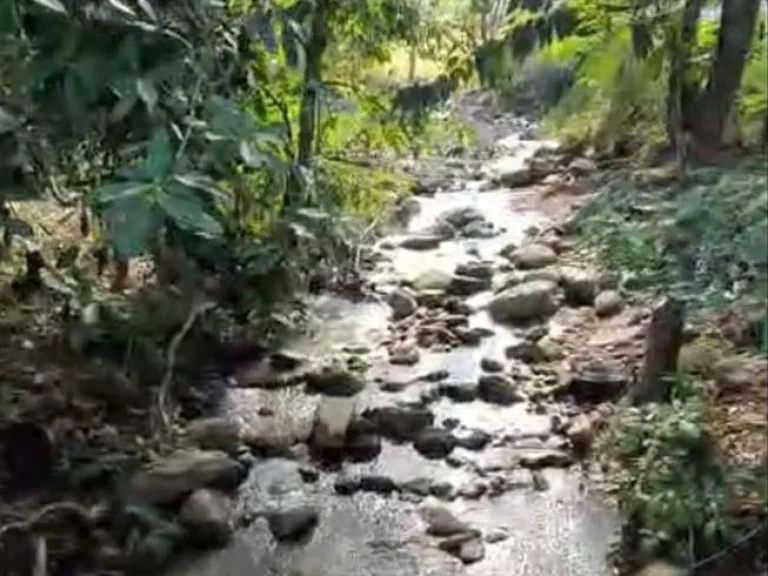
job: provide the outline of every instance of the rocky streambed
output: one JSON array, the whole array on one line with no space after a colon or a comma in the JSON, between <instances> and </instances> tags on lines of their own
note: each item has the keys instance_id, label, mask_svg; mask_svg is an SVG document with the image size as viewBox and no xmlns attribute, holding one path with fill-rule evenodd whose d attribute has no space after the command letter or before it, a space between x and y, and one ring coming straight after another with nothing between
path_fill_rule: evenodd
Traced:
<instances>
[{"instance_id":1,"label":"rocky streambed","mask_svg":"<svg viewBox=\"0 0 768 576\"><path fill-rule=\"evenodd\" d=\"M220 417L192 423L187 433L198 448L181 452L134 477L133 488L155 503L182 501L178 519L202 544L219 548L184 560L172 570L179 576L229 575L290 576L531 576L612 574L606 556L618 519L580 465L600 420L599 403L619 397L630 380L631 356L640 339L644 315L623 302L611 279L579 261L564 230L522 197L535 195L533 185L587 175L591 162L535 152L546 144L522 139L515 119L499 117L483 123L484 137L514 135L495 143L495 158L453 157L419 178L419 194L402 205L403 228L372 246L368 278L373 296L360 303L325 294L314 301L318 330L235 373ZM233 496L224 494L241 481Z\"/></svg>"}]
</instances>

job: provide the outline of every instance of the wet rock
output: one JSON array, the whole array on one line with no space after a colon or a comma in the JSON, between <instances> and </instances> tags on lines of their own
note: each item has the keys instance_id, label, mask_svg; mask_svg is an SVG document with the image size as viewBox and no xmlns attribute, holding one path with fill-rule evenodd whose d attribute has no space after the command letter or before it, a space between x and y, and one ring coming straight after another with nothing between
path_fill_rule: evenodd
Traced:
<instances>
[{"instance_id":1,"label":"wet rock","mask_svg":"<svg viewBox=\"0 0 768 576\"><path fill-rule=\"evenodd\" d=\"M460 275L456 274L451 279L448 291L451 294L463 296L469 296L487 290L491 289L491 280L489 277L485 278L481 277Z\"/></svg>"},{"instance_id":2,"label":"wet rock","mask_svg":"<svg viewBox=\"0 0 768 576\"><path fill-rule=\"evenodd\" d=\"M476 278L490 279L493 275L493 267L491 263L478 261L476 262L471 262L458 265L455 271L455 275L462 276L466 276Z\"/></svg>"},{"instance_id":3,"label":"wet rock","mask_svg":"<svg viewBox=\"0 0 768 576\"><path fill-rule=\"evenodd\" d=\"M457 557L465 564L470 564L475 563L483 559L485 555L485 546L482 540L478 537L466 541L461 544L456 554Z\"/></svg>"},{"instance_id":4,"label":"wet rock","mask_svg":"<svg viewBox=\"0 0 768 576\"><path fill-rule=\"evenodd\" d=\"M405 406L384 406L366 410L363 416L370 421L378 432L385 437L400 441L412 440L423 430L434 423L434 415L429 410Z\"/></svg>"},{"instance_id":5,"label":"wet rock","mask_svg":"<svg viewBox=\"0 0 768 576\"><path fill-rule=\"evenodd\" d=\"M436 506L431 505L420 508L419 515L427 525L426 534L439 537L447 537L459 534L476 534L469 525L459 520L453 513L443 506Z\"/></svg>"},{"instance_id":6,"label":"wet rock","mask_svg":"<svg viewBox=\"0 0 768 576\"><path fill-rule=\"evenodd\" d=\"M354 415L355 403L353 399L342 397L325 397L318 407L315 419L314 429L311 440L312 447L322 455L338 455L345 446L348 429Z\"/></svg>"},{"instance_id":7,"label":"wet rock","mask_svg":"<svg viewBox=\"0 0 768 576\"><path fill-rule=\"evenodd\" d=\"M472 402L478 397L478 386L477 382L465 381L449 381L449 382L441 382L438 388L440 394L456 402Z\"/></svg>"},{"instance_id":8,"label":"wet rock","mask_svg":"<svg viewBox=\"0 0 768 576\"><path fill-rule=\"evenodd\" d=\"M607 290L599 293L598 294L595 299L594 304L596 314L600 317L607 317L614 316L622 310L624 303L622 296L617 290Z\"/></svg>"},{"instance_id":9,"label":"wet rock","mask_svg":"<svg viewBox=\"0 0 768 576\"><path fill-rule=\"evenodd\" d=\"M494 373L498 373L504 371L504 363L500 360L493 358L487 357L483 357L480 362L480 368L485 372Z\"/></svg>"},{"instance_id":10,"label":"wet rock","mask_svg":"<svg viewBox=\"0 0 768 576\"><path fill-rule=\"evenodd\" d=\"M337 494L345 496L353 495L355 493L360 490L360 478L355 476L343 474L337 477L334 482L334 489Z\"/></svg>"},{"instance_id":11,"label":"wet rock","mask_svg":"<svg viewBox=\"0 0 768 576\"><path fill-rule=\"evenodd\" d=\"M614 400L623 394L629 382L629 376L622 366L616 361L607 359L594 358L572 365L570 379L565 391L578 402L597 403Z\"/></svg>"},{"instance_id":12,"label":"wet rock","mask_svg":"<svg viewBox=\"0 0 768 576\"><path fill-rule=\"evenodd\" d=\"M213 450L220 450L229 454L236 453L240 444L240 426L229 418L221 417L195 419L186 426L186 433L189 440L199 448Z\"/></svg>"},{"instance_id":13,"label":"wet rock","mask_svg":"<svg viewBox=\"0 0 768 576\"><path fill-rule=\"evenodd\" d=\"M490 329L482 327L465 328L461 327L454 329L454 333L462 344L469 346L477 346L481 343L483 339L490 337L494 335L494 331Z\"/></svg>"},{"instance_id":14,"label":"wet rock","mask_svg":"<svg viewBox=\"0 0 768 576\"><path fill-rule=\"evenodd\" d=\"M505 348L505 356L510 359L515 359L522 362L531 363L539 362L544 360L544 354L538 343L527 340L523 340Z\"/></svg>"},{"instance_id":15,"label":"wet rock","mask_svg":"<svg viewBox=\"0 0 768 576\"><path fill-rule=\"evenodd\" d=\"M499 528L500 529L495 529L488 532L485 537L485 542L489 544L493 544L505 541L509 538L509 534L504 530Z\"/></svg>"},{"instance_id":16,"label":"wet rock","mask_svg":"<svg viewBox=\"0 0 768 576\"><path fill-rule=\"evenodd\" d=\"M364 387L364 383L360 375L350 371L338 361L331 361L330 363L323 366L307 375L307 386L309 390L330 396L348 397L353 396L361 391Z\"/></svg>"},{"instance_id":17,"label":"wet rock","mask_svg":"<svg viewBox=\"0 0 768 576\"><path fill-rule=\"evenodd\" d=\"M278 372L293 371L297 369L301 366L307 364L307 358L294 352L282 351L273 353L269 357L269 362L272 369Z\"/></svg>"},{"instance_id":18,"label":"wet rock","mask_svg":"<svg viewBox=\"0 0 768 576\"><path fill-rule=\"evenodd\" d=\"M535 491L541 492L549 490L549 483L541 471L535 469L531 471L532 484Z\"/></svg>"},{"instance_id":19,"label":"wet rock","mask_svg":"<svg viewBox=\"0 0 768 576\"><path fill-rule=\"evenodd\" d=\"M419 380L427 382L440 382L445 380L450 377L450 373L446 370L442 369L438 369L419 376Z\"/></svg>"},{"instance_id":20,"label":"wet rock","mask_svg":"<svg viewBox=\"0 0 768 576\"><path fill-rule=\"evenodd\" d=\"M417 495L421 497L427 497L430 493L431 482L429 478L422 478L413 479L405 482L400 486L402 491Z\"/></svg>"},{"instance_id":21,"label":"wet rock","mask_svg":"<svg viewBox=\"0 0 768 576\"><path fill-rule=\"evenodd\" d=\"M303 465L298 468L298 472L302 479L305 483L312 484L318 481L320 476L320 473L317 468L307 465Z\"/></svg>"},{"instance_id":22,"label":"wet rock","mask_svg":"<svg viewBox=\"0 0 768 576\"><path fill-rule=\"evenodd\" d=\"M414 449L426 458L433 459L442 459L449 455L453 450L456 445L456 439L449 430L429 427L420 432L414 441Z\"/></svg>"},{"instance_id":23,"label":"wet rock","mask_svg":"<svg viewBox=\"0 0 768 576\"><path fill-rule=\"evenodd\" d=\"M570 422L565 432L565 434L569 439L574 447L578 452L583 452L589 449L593 439L593 429L591 421L588 416L584 414L580 414Z\"/></svg>"},{"instance_id":24,"label":"wet rock","mask_svg":"<svg viewBox=\"0 0 768 576\"><path fill-rule=\"evenodd\" d=\"M437 219L437 226L443 227L448 226L452 229L460 231L469 225L475 222L482 222L486 220L485 216L477 208L470 206L451 209L442 213Z\"/></svg>"},{"instance_id":25,"label":"wet rock","mask_svg":"<svg viewBox=\"0 0 768 576\"><path fill-rule=\"evenodd\" d=\"M474 430L458 432L455 435L457 445L467 450L474 451L479 451L484 449L490 442L492 438L489 434L481 430L472 429Z\"/></svg>"},{"instance_id":26,"label":"wet rock","mask_svg":"<svg viewBox=\"0 0 768 576\"><path fill-rule=\"evenodd\" d=\"M552 248L543 244L531 243L522 246L516 249L511 255L511 259L515 266L522 270L527 270L543 268L557 262L557 255Z\"/></svg>"},{"instance_id":27,"label":"wet rock","mask_svg":"<svg viewBox=\"0 0 768 576\"><path fill-rule=\"evenodd\" d=\"M577 176L587 176L597 171L597 166L594 160L581 157L579 158L575 158L568 166L568 171Z\"/></svg>"},{"instance_id":28,"label":"wet rock","mask_svg":"<svg viewBox=\"0 0 768 576\"><path fill-rule=\"evenodd\" d=\"M388 296L388 302L392 310L394 319L399 320L407 317L414 313L418 306L415 296L411 291L405 288L397 288Z\"/></svg>"},{"instance_id":29,"label":"wet rock","mask_svg":"<svg viewBox=\"0 0 768 576\"><path fill-rule=\"evenodd\" d=\"M487 221L478 221L480 220L471 222L460 230L460 235L465 238L491 238L495 236L499 233L491 222Z\"/></svg>"},{"instance_id":30,"label":"wet rock","mask_svg":"<svg viewBox=\"0 0 768 576\"><path fill-rule=\"evenodd\" d=\"M148 466L138 472L130 481L129 494L131 498L152 504L168 504L177 501L196 490L207 487L215 487L223 489L232 489L237 486L241 475L241 468L238 462L222 451L207 451L195 449L177 450L166 458Z\"/></svg>"},{"instance_id":31,"label":"wet rock","mask_svg":"<svg viewBox=\"0 0 768 576\"><path fill-rule=\"evenodd\" d=\"M420 273L412 282L414 288L419 292L432 291L445 291L450 287L452 276L442 270L432 269Z\"/></svg>"},{"instance_id":32,"label":"wet rock","mask_svg":"<svg viewBox=\"0 0 768 576\"><path fill-rule=\"evenodd\" d=\"M520 464L522 467L536 470L548 467L568 467L573 463L573 459L568 453L561 450L555 449L541 448L543 449L533 449L525 450L520 456Z\"/></svg>"},{"instance_id":33,"label":"wet rock","mask_svg":"<svg viewBox=\"0 0 768 576\"><path fill-rule=\"evenodd\" d=\"M419 362L420 358L420 354L415 343L406 343L397 345L390 349L389 354L389 360L392 365L401 365L412 366Z\"/></svg>"},{"instance_id":34,"label":"wet rock","mask_svg":"<svg viewBox=\"0 0 768 576\"><path fill-rule=\"evenodd\" d=\"M296 541L301 539L310 533L318 523L319 519L318 511L312 506L305 504L272 511L267 514L268 523L271 532L277 541Z\"/></svg>"},{"instance_id":35,"label":"wet rock","mask_svg":"<svg viewBox=\"0 0 768 576\"><path fill-rule=\"evenodd\" d=\"M353 462L366 462L376 459L381 452L382 448L381 437L375 434L356 434L348 438L345 448L345 452L348 459Z\"/></svg>"},{"instance_id":36,"label":"wet rock","mask_svg":"<svg viewBox=\"0 0 768 576\"><path fill-rule=\"evenodd\" d=\"M555 361L563 359L565 357L565 353L561 344L548 336L545 336L538 341L537 345L541 353L543 360L548 361Z\"/></svg>"},{"instance_id":37,"label":"wet rock","mask_svg":"<svg viewBox=\"0 0 768 576\"><path fill-rule=\"evenodd\" d=\"M598 290L599 276L596 271L589 269L567 266L560 269L561 281L564 291L566 302L573 306L586 306L594 304Z\"/></svg>"},{"instance_id":38,"label":"wet rock","mask_svg":"<svg viewBox=\"0 0 768 576\"><path fill-rule=\"evenodd\" d=\"M531 281L517 285L498 294L490 303L488 309L493 319L498 322L522 322L539 319L553 314L557 309L557 285L547 281Z\"/></svg>"},{"instance_id":39,"label":"wet rock","mask_svg":"<svg viewBox=\"0 0 768 576\"><path fill-rule=\"evenodd\" d=\"M477 500L487 493L488 489L487 485L482 482L473 482L461 487L458 491L457 496L470 500Z\"/></svg>"},{"instance_id":40,"label":"wet rock","mask_svg":"<svg viewBox=\"0 0 768 576\"><path fill-rule=\"evenodd\" d=\"M419 234L406 237L399 244L400 248L411 250L421 251L432 250L438 248L441 242L445 240L445 236L437 234Z\"/></svg>"},{"instance_id":41,"label":"wet rock","mask_svg":"<svg viewBox=\"0 0 768 576\"><path fill-rule=\"evenodd\" d=\"M397 486L394 480L390 477L383 475L372 474L370 475L363 475L360 479L360 490L367 492L372 492L385 495L397 491Z\"/></svg>"},{"instance_id":42,"label":"wet rock","mask_svg":"<svg viewBox=\"0 0 768 576\"><path fill-rule=\"evenodd\" d=\"M524 398L518 389L517 385L508 377L502 374L484 374L478 380L478 397L488 403L503 405L509 405L523 400Z\"/></svg>"},{"instance_id":43,"label":"wet rock","mask_svg":"<svg viewBox=\"0 0 768 576\"><path fill-rule=\"evenodd\" d=\"M533 170L529 167L525 166L499 173L499 174L496 180L499 184L512 188L523 187L532 185L536 183L537 177Z\"/></svg>"},{"instance_id":44,"label":"wet rock","mask_svg":"<svg viewBox=\"0 0 768 576\"><path fill-rule=\"evenodd\" d=\"M430 483L429 490L429 494L441 500L450 501L455 499L455 493L453 485L449 482L436 480Z\"/></svg>"},{"instance_id":45,"label":"wet rock","mask_svg":"<svg viewBox=\"0 0 768 576\"><path fill-rule=\"evenodd\" d=\"M231 502L225 494L213 490L201 489L192 493L187 499L179 511L178 520L188 531L195 541L203 545L222 546L226 544L232 535L231 515L232 511Z\"/></svg>"}]
</instances>

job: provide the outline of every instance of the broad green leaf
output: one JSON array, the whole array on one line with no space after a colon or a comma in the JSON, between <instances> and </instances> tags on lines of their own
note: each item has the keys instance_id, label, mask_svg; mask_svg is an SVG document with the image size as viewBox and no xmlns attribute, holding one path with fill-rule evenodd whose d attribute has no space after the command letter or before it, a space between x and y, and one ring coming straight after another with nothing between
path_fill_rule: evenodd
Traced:
<instances>
[{"instance_id":1,"label":"broad green leaf","mask_svg":"<svg viewBox=\"0 0 768 576\"><path fill-rule=\"evenodd\" d=\"M226 200L226 197L221 192L213 179L206 175L199 173L189 172L187 173L174 175L174 180L189 188L205 192L215 199L222 200Z\"/></svg>"},{"instance_id":2,"label":"broad green leaf","mask_svg":"<svg viewBox=\"0 0 768 576\"><path fill-rule=\"evenodd\" d=\"M66 15L67 11L64 5L58 0L31 0L41 6L50 10Z\"/></svg>"},{"instance_id":3,"label":"broad green leaf","mask_svg":"<svg viewBox=\"0 0 768 576\"><path fill-rule=\"evenodd\" d=\"M113 182L104 185L94 191L92 202L95 207L107 207L112 204L119 201L124 201L131 198L146 196L151 186L146 182L128 181L126 182Z\"/></svg>"},{"instance_id":4,"label":"broad green leaf","mask_svg":"<svg viewBox=\"0 0 768 576\"><path fill-rule=\"evenodd\" d=\"M153 180L157 182L161 181L167 177L171 171L174 161L174 154L170 139L166 131L161 128L155 132L151 141L149 142L146 161L148 170Z\"/></svg>"},{"instance_id":5,"label":"broad green leaf","mask_svg":"<svg viewBox=\"0 0 768 576\"><path fill-rule=\"evenodd\" d=\"M239 149L240 155L244 163L251 168L257 169L266 166L268 162L265 154L257 149L251 142L244 140L240 142Z\"/></svg>"},{"instance_id":6,"label":"broad green leaf","mask_svg":"<svg viewBox=\"0 0 768 576\"><path fill-rule=\"evenodd\" d=\"M158 197L159 206L172 221L181 229L192 233L210 238L220 237L223 233L221 225L206 209L206 205L196 191L179 185L170 185L163 188Z\"/></svg>"},{"instance_id":7,"label":"broad green leaf","mask_svg":"<svg viewBox=\"0 0 768 576\"><path fill-rule=\"evenodd\" d=\"M149 198L139 195L122 196L106 206L102 213L102 217L109 242L114 249L117 256L121 258L129 258L143 254L148 248L149 241L158 224L158 215Z\"/></svg>"}]
</instances>

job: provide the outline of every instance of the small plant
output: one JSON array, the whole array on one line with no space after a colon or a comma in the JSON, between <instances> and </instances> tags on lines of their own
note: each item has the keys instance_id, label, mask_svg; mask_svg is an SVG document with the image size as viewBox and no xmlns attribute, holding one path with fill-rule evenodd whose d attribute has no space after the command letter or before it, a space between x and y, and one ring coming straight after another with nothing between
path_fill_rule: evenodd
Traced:
<instances>
[{"instance_id":1,"label":"small plant","mask_svg":"<svg viewBox=\"0 0 768 576\"><path fill-rule=\"evenodd\" d=\"M620 469L618 477L618 495L619 507L626 522L621 539L620 561L631 564L653 558L664 558L690 566L735 542L739 529L732 513L736 496L759 485L756 475L730 469L718 459L710 432L705 390L701 384L685 376L679 376L673 384L673 398L669 404L653 404L639 408L628 408L618 413L612 432L613 455Z\"/></svg>"}]
</instances>

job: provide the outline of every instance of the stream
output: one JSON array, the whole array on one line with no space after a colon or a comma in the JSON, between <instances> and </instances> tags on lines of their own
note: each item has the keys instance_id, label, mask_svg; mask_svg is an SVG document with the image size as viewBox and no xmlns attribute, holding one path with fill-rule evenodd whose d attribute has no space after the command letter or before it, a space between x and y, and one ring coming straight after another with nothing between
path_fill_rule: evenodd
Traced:
<instances>
[{"instance_id":1,"label":"stream","mask_svg":"<svg viewBox=\"0 0 768 576\"><path fill-rule=\"evenodd\" d=\"M411 205L413 215L401 231L378 242L379 262L369 276L381 295L380 301L353 302L327 293L312 302L318 330L293 342L287 350L312 358L344 352L362 358L368 366L365 388L354 397L355 414L380 408L414 407L434 414L434 426L450 429L456 437L485 436L483 447L458 445L445 458L426 458L410 443L382 439L376 458L321 467L295 446L291 455L259 458L237 495L237 513L241 525L228 547L184 561L172 573L178 576L605 576L612 574L606 558L609 541L617 526L617 517L577 466L519 467L521 454L562 450L564 438L554 433L552 415L560 413L562 406L524 401L503 405L433 392L447 381L457 386L480 379L483 358L504 358L504 349L521 339L516 329L494 323L485 308L493 291L484 288L462 299L468 308L466 331L483 334L476 346L420 347L417 363L391 364L385 343L392 340L392 313L386 295L404 281L419 283L425 276L450 276L462 263L483 263L496 272L505 265L498 252L511 243L519 245L530 227L546 228L548 221L541 212L515 209L512 198L526 193L525 189L493 188L489 178L497 170L519 165L544 143L521 139L515 119L483 118L478 105L474 115L482 144L495 141L498 152L492 160L445 159L446 189L417 198ZM321 395L310 395L297 385L276 388L240 387L230 389L224 412L248 426L253 436L283 439L285 445L303 444L311 434ZM442 506L483 534L483 552L468 562L438 548L435 539L427 536L418 510L427 503ZM443 240L433 249L408 249L399 245L405 238L427 234L445 214L467 208L481 215L486 229L468 237ZM311 508L318 516L317 525L308 537L291 544L274 540L263 511L283 507ZM369 488L340 493L344 478L368 478Z\"/></svg>"}]
</instances>

